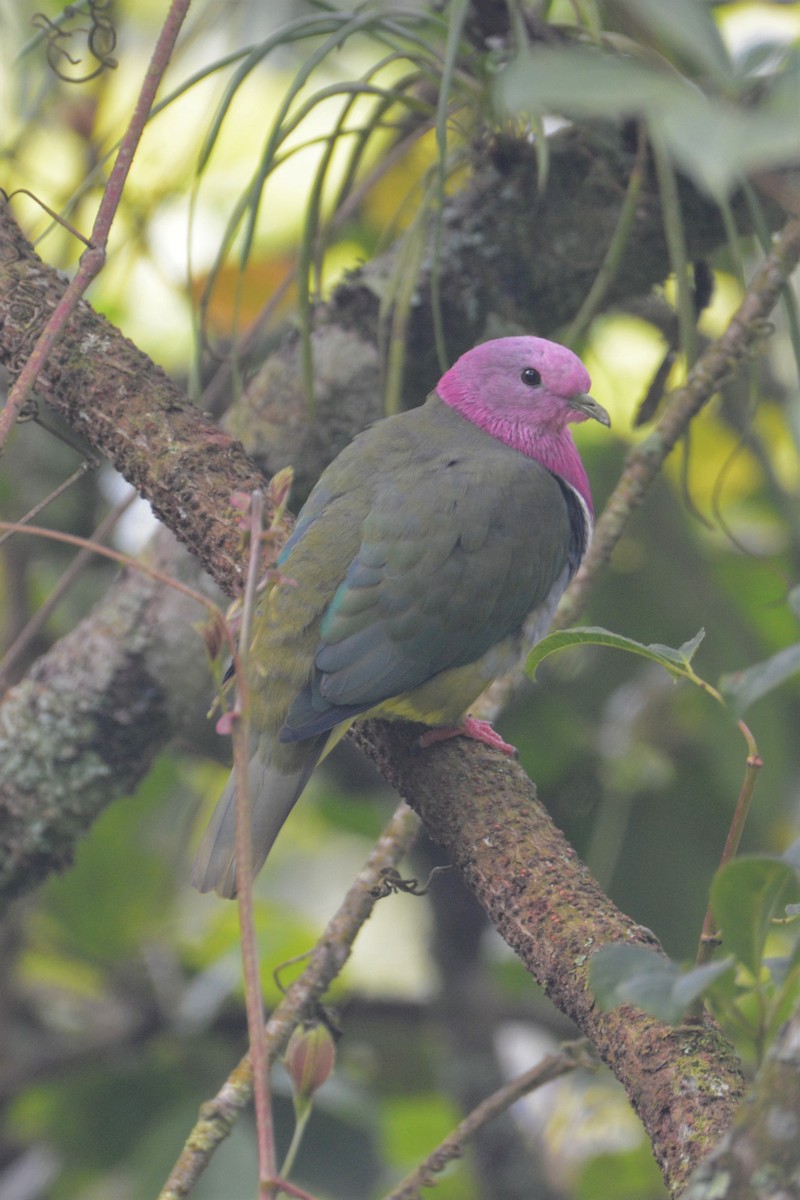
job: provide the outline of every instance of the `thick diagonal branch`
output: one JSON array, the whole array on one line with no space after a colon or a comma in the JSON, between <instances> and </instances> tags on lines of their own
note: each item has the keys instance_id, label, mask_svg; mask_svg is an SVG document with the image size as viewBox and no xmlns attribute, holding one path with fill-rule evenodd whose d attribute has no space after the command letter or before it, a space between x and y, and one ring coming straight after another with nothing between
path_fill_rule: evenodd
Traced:
<instances>
[{"instance_id":1,"label":"thick diagonal branch","mask_svg":"<svg viewBox=\"0 0 800 1200\"><path fill-rule=\"evenodd\" d=\"M588 986L589 961L599 946L619 942L657 947L656 937L616 909L551 820L521 766L476 743L444 744L434 761L427 751L417 753L414 727L396 728L374 721L365 732L361 726L355 736L383 774L420 815L427 831L444 849L501 934L557 1006L588 1037L625 1088L642 1121L670 1189L677 1192L709 1148L728 1127L744 1088L736 1054L712 1021L674 1030L643 1012L625 1007L603 1013ZM703 1137L686 1137L686 1130L703 1130Z\"/></svg>"}]
</instances>

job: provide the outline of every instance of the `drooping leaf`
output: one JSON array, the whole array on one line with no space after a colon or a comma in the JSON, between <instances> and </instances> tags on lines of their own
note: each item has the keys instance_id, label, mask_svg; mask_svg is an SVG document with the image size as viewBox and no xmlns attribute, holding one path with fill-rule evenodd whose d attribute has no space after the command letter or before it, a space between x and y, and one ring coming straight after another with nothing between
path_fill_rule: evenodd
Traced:
<instances>
[{"instance_id":1,"label":"drooping leaf","mask_svg":"<svg viewBox=\"0 0 800 1200\"><path fill-rule=\"evenodd\" d=\"M674 102L677 93L689 86L667 74L633 59L582 46L559 48L535 48L522 52L497 79L498 101L510 112L529 111L560 112L574 117L594 115L609 118L654 112L661 106Z\"/></svg>"},{"instance_id":2,"label":"drooping leaf","mask_svg":"<svg viewBox=\"0 0 800 1200\"><path fill-rule=\"evenodd\" d=\"M800 642L777 652L768 659L740 671L727 674L720 679L719 689L727 699L736 715L740 716L753 704L800 672Z\"/></svg>"},{"instance_id":3,"label":"drooping leaf","mask_svg":"<svg viewBox=\"0 0 800 1200\"><path fill-rule=\"evenodd\" d=\"M729 195L740 179L759 170L768 169L788 160L797 152L796 113L791 117L776 109L765 107L751 111L733 103L705 98L699 93L689 101L661 114L659 121L665 139L676 162L696 183L712 196Z\"/></svg>"},{"instance_id":4,"label":"drooping leaf","mask_svg":"<svg viewBox=\"0 0 800 1200\"><path fill-rule=\"evenodd\" d=\"M673 986L673 996L676 1007L684 1012L698 998L707 992L716 981L728 973L732 974L735 965L732 955L713 962L683 970L679 970Z\"/></svg>"},{"instance_id":5,"label":"drooping leaf","mask_svg":"<svg viewBox=\"0 0 800 1200\"><path fill-rule=\"evenodd\" d=\"M793 63L785 68L786 81L757 108L707 94L693 81L643 59L583 46L561 48L541 47L520 54L498 78L496 89L497 103L507 112L556 113L576 119L604 117L616 121L630 117L644 117L653 133L657 131L675 164L713 197L726 196L742 177L792 159L797 150L796 113L784 101L784 93L797 87Z\"/></svg>"},{"instance_id":6,"label":"drooping leaf","mask_svg":"<svg viewBox=\"0 0 800 1200\"><path fill-rule=\"evenodd\" d=\"M732 66L721 35L708 7L693 0L670 0L669 5L660 0L610 0L611 11L620 10L632 20L642 35L649 35L649 39L658 51L671 58L675 57L696 69L699 73L724 85L731 79Z\"/></svg>"},{"instance_id":7,"label":"drooping leaf","mask_svg":"<svg viewBox=\"0 0 800 1200\"><path fill-rule=\"evenodd\" d=\"M599 1004L606 1010L621 1004L632 1004L671 1024L678 1024L683 1019L687 1009L712 983L734 966L731 957L699 967L685 970L661 953L646 947L617 944L603 947L593 956L590 966L590 983Z\"/></svg>"},{"instance_id":8,"label":"drooping leaf","mask_svg":"<svg viewBox=\"0 0 800 1200\"><path fill-rule=\"evenodd\" d=\"M538 642L526 659L526 671L532 678L541 662L555 652L576 646L585 645L606 646L627 651L646 658L662 666L675 678L685 678L690 663L705 634L702 629L691 639L678 648L674 648L659 644L644 644L599 627L580 627L569 630L554 632Z\"/></svg>"}]
</instances>

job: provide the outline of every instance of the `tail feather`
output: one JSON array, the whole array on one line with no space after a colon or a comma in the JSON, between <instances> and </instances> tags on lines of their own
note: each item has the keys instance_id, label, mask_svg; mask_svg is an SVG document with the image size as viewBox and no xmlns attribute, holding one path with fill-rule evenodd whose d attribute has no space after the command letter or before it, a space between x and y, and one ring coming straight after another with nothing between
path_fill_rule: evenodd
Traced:
<instances>
[{"instance_id":1,"label":"tail feather","mask_svg":"<svg viewBox=\"0 0 800 1200\"><path fill-rule=\"evenodd\" d=\"M249 761L248 774L254 875L260 870L285 821L306 785L326 746L328 735L309 740L304 746L302 758L295 757L296 766L290 770L281 769L268 758L262 757L263 749L254 753ZM214 812L196 856L190 882L201 892L216 891L221 897L234 898L237 893L235 798L235 780L233 772Z\"/></svg>"}]
</instances>

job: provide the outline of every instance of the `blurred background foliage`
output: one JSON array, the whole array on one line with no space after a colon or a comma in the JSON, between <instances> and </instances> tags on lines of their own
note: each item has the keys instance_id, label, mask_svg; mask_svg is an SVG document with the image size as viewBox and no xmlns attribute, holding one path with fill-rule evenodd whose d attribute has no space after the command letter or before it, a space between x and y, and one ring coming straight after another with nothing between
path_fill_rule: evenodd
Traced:
<instances>
[{"instance_id":1,"label":"blurred background foliage","mask_svg":"<svg viewBox=\"0 0 800 1200\"><path fill-rule=\"evenodd\" d=\"M200 0L192 9L112 230L108 262L90 300L200 399L222 356L257 322L230 386L235 394L249 365L346 272L402 236L401 267L387 285L398 337L428 217L464 176L470 142L488 128L531 129L546 173L542 120L629 117L631 91L641 87L666 155L725 207L741 172L796 158L798 3L541 3L511 10L518 40L515 61L499 46L453 58L464 5L369 7ZM163 756L135 797L108 810L79 850L75 868L11 910L0 931L1 1200L155 1196L203 1099L214 1093L246 1047L235 909L187 888L190 853L225 779L224 750L209 724L206 742ZM570 1032L449 874L442 876L429 901L401 895L382 902L330 996L342 1033L335 1076L322 1092L298 1164L298 1181L321 1197L377 1197L457 1122L464 1097L524 1068ZM675 958L691 958L742 774L743 749L731 716L654 665L590 646L549 660L499 722L555 817L618 905L654 931ZM778 310L766 354L701 417L630 526L591 600L591 621L643 641L678 645L706 627L696 669L712 682L798 641L798 621L787 600L800 566L800 413L791 319ZM1 186L26 189L81 230L89 229L113 152L140 84L165 7L153 0L122 0L112 9L5 1L0 7ZM513 1200L519 1194L592 1200L643 1200L665 1194L641 1131L616 1084L601 1073L567 1078L520 1106L437 1186L443 1200ZM256 887L266 1002L277 999L273 968L309 948L365 856L393 801L348 746L310 786ZM668 281L646 314L635 304L593 314L579 345L614 431L579 430L598 508L614 486L629 447L648 434L634 420L672 336L682 290ZM798 835L800 694L794 680L757 702L748 717L765 761L744 848L780 851ZM32 423L20 433L0 479L2 513L16 519L76 469L81 454ZM72 554L20 537L3 545L2 626L7 646L53 588ZM88 536L124 489L104 467L83 477L45 511L52 526ZM722 332L761 253L753 240L720 251L698 339ZM239 1200L254 1194L253 1130L243 1124L225 1146L194 1195ZM9 671L10 679L76 621L111 578L105 563L91 563ZM16 196L14 210L46 259L70 272L82 245L26 195ZM118 545L136 550L153 528L144 505L135 504L117 527ZM458 1004L478 994L482 1027L459 1042ZM280 1139L291 1136L291 1107L286 1077L276 1069ZM412 871L423 876L437 855L422 847ZM713 99L699 128L697 100Z\"/></svg>"}]
</instances>

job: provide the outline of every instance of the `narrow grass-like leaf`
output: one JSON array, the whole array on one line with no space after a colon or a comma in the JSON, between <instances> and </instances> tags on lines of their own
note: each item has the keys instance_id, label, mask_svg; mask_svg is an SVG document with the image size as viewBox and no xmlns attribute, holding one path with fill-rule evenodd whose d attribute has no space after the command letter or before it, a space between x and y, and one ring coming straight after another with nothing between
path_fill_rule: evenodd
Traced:
<instances>
[{"instance_id":1,"label":"narrow grass-like leaf","mask_svg":"<svg viewBox=\"0 0 800 1200\"><path fill-rule=\"evenodd\" d=\"M760 196L748 181L744 181L742 189L759 243L764 253L768 255L772 247L772 234ZM797 303L793 288L787 283L782 287L781 296L785 312L797 370L800 374L800 320ZM794 432L795 442L800 451L800 432L797 428L797 422L789 421L789 428Z\"/></svg>"},{"instance_id":2,"label":"narrow grass-like leaf","mask_svg":"<svg viewBox=\"0 0 800 1200\"><path fill-rule=\"evenodd\" d=\"M329 6L329 16L305 16L289 22L262 42L231 55L194 75L155 107L154 114L183 91L213 72L243 58L242 64L227 85L200 151L197 170L203 172L220 130L237 92L249 74L274 50L304 40L319 37L328 37L332 42L321 56L338 47L356 32L367 30L379 41L386 41L389 33L394 36L390 39L393 49L398 52L397 38L429 58L434 57L434 52L427 41L415 36L411 27L406 28L400 23L404 20L418 25L423 20L418 12L400 9L366 13L354 20L352 14L341 12L333 6ZM303 70L303 84L310 74L310 70ZM393 11L394 19L389 18Z\"/></svg>"},{"instance_id":3,"label":"narrow grass-like leaf","mask_svg":"<svg viewBox=\"0 0 800 1200\"><path fill-rule=\"evenodd\" d=\"M305 389L312 409L314 402L311 332L312 273L315 269L319 281L323 248L321 213L324 191L334 153L342 137L350 135L345 124L355 102L363 97L372 96L380 101L372 118L377 122L390 106L408 101L411 108L416 107L412 98L405 94L405 87L410 86L419 79L419 72L414 72L389 90L368 82L370 78L397 56L393 54L371 68L366 77L355 84L333 85L316 93L287 126L295 127L318 102L334 96L345 95L347 99L336 123L326 140L325 149L318 166L305 209L297 273L299 321L302 341L301 352ZM366 139L363 135L359 140L365 147Z\"/></svg>"},{"instance_id":4,"label":"narrow grass-like leaf","mask_svg":"<svg viewBox=\"0 0 800 1200\"><path fill-rule=\"evenodd\" d=\"M696 319L690 276L690 267L677 180L666 144L658 127L651 124L649 132L661 205L662 219L670 264L675 278L680 347L689 369L694 363L697 354Z\"/></svg>"},{"instance_id":5,"label":"narrow grass-like leaf","mask_svg":"<svg viewBox=\"0 0 800 1200\"><path fill-rule=\"evenodd\" d=\"M362 33L395 45L403 36L412 45L416 44L427 62L435 58L427 44L404 28L403 23L420 24L420 14L399 8L393 10L360 12L355 14L332 13L326 16L304 17L290 23L250 51L228 84L200 153L198 172L202 172L207 164L236 92L250 72L276 47L321 35L323 40L302 63L283 97L273 120L255 174L231 213L201 301L201 313L204 321L209 297L215 280L237 237L241 237L239 259L242 275L249 260L264 187L269 176L289 154L281 154L281 148L307 115L320 103L335 95L374 95L389 105L400 100L413 109L416 103L414 97L374 85L340 83L320 90L292 113L295 100L318 67L350 38ZM313 256L313 244L307 236L318 224L319 194L306 213L306 240L303 245L305 286L300 287L300 304L308 316L308 272ZM317 182L320 196L336 138L329 135ZM306 352L306 379L311 377L310 357Z\"/></svg>"},{"instance_id":6,"label":"narrow grass-like leaf","mask_svg":"<svg viewBox=\"0 0 800 1200\"><path fill-rule=\"evenodd\" d=\"M148 122L152 119L199 83L203 82L211 76L248 57L252 52L252 47L248 47L222 57L209 64L188 77L155 104L154 103L148 118Z\"/></svg>"},{"instance_id":7,"label":"narrow grass-like leaf","mask_svg":"<svg viewBox=\"0 0 800 1200\"><path fill-rule=\"evenodd\" d=\"M392 273L385 294L381 299L379 319L382 329L390 313L386 359L387 365L384 392L386 414L390 415L401 410L401 396L406 339L405 335L420 268L426 245L427 224L430 201L423 201L417 208L411 224L405 232L399 252L395 257Z\"/></svg>"},{"instance_id":8,"label":"narrow grass-like leaf","mask_svg":"<svg viewBox=\"0 0 800 1200\"><path fill-rule=\"evenodd\" d=\"M370 31L371 38L393 50L417 50L422 56L442 62L436 42L445 38L448 22L436 13L398 7L393 9L380 9L379 21ZM341 11L335 3L324 3L320 0L313 0L316 7L330 13L337 13ZM429 33L430 28L436 31L435 37Z\"/></svg>"},{"instance_id":9,"label":"narrow grass-like leaf","mask_svg":"<svg viewBox=\"0 0 800 1200\"><path fill-rule=\"evenodd\" d=\"M266 181L273 169L275 156L291 125L285 126L286 119L295 100L322 62L330 55L341 48L346 41L359 34L375 34L386 23L388 14L375 11L368 11L352 15L347 14L335 23L335 28L308 56L299 67L278 108L260 158L259 165L248 188L248 206L240 257L243 267L249 259L260 203ZM401 16L419 22L419 15L396 10L394 16ZM280 39L283 30L274 36ZM288 27L294 31L295 23ZM275 39L267 39L271 45Z\"/></svg>"},{"instance_id":10,"label":"narrow grass-like leaf","mask_svg":"<svg viewBox=\"0 0 800 1200\"><path fill-rule=\"evenodd\" d=\"M440 274L442 226L444 209L448 154L447 147L447 129L455 71L465 21L470 5L469 0L451 0L448 12L448 32L438 98L435 130L438 150L437 197L433 243L433 260L431 274L431 304L434 338L440 368L443 373L449 365L447 348L445 344L441 305Z\"/></svg>"},{"instance_id":11,"label":"narrow grass-like leaf","mask_svg":"<svg viewBox=\"0 0 800 1200\"><path fill-rule=\"evenodd\" d=\"M377 105L372 120L359 131L355 141L332 204L332 211L337 214L349 198L353 190L372 134L380 129L385 131L391 123L386 120L387 113L391 112L395 102L389 98L384 102ZM413 91L427 76L427 72L417 69L397 82L391 91L400 93L401 98L400 102L409 115L417 115L420 120L420 129L427 126L432 114L431 106L414 95Z\"/></svg>"},{"instance_id":12,"label":"narrow grass-like leaf","mask_svg":"<svg viewBox=\"0 0 800 1200\"><path fill-rule=\"evenodd\" d=\"M221 129L235 97L249 74L277 47L313 36L323 36L338 30L347 19L343 14L336 18L302 17L288 24L256 46L250 48L243 62L227 84L201 148L198 158L198 173L202 173L207 165Z\"/></svg>"},{"instance_id":13,"label":"narrow grass-like leaf","mask_svg":"<svg viewBox=\"0 0 800 1200\"><path fill-rule=\"evenodd\" d=\"M640 126L636 157L631 172L616 226L602 263L596 274L586 297L562 339L566 345L574 349L582 340L593 318L600 308L618 272L632 230L642 186L646 159L646 143ZM538 183L539 164L537 159L537 179Z\"/></svg>"},{"instance_id":14,"label":"narrow grass-like leaf","mask_svg":"<svg viewBox=\"0 0 800 1200\"><path fill-rule=\"evenodd\" d=\"M240 258L243 266L248 261L263 191L267 178L274 168L274 157L281 142L287 134L284 124L295 98L318 67L333 51L339 49L343 42L375 21L375 14L364 14L348 21L322 42L299 67L278 108L257 169L249 188L248 216L245 226Z\"/></svg>"}]
</instances>

